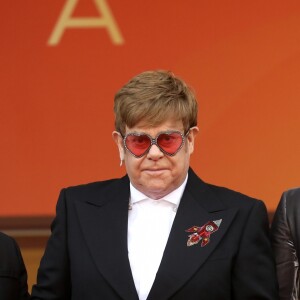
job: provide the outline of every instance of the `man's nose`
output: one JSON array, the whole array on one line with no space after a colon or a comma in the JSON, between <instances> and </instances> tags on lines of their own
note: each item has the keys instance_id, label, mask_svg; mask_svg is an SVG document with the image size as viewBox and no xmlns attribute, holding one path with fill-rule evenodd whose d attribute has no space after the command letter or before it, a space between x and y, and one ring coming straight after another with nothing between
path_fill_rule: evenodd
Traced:
<instances>
[{"instance_id":1,"label":"man's nose","mask_svg":"<svg viewBox=\"0 0 300 300\"><path fill-rule=\"evenodd\" d=\"M150 149L147 154L147 157L148 159L157 160L163 157L164 155L164 154L159 148L157 145L153 144L150 148Z\"/></svg>"}]
</instances>

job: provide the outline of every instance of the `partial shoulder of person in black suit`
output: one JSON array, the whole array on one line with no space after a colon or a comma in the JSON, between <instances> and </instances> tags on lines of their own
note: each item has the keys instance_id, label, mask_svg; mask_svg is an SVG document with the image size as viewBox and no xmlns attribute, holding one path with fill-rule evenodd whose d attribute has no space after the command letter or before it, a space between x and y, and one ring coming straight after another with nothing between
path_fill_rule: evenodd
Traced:
<instances>
[{"instance_id":1,"label":"partial shoulder of person in black suit","mask_svg":"<svg viewBox=\"0 0 300 300\"><path fill-rule=\"evenodd\" d=\"M29 299L27 280L27 273L19 247L14 239L0 232L0 300L22 300Z\"/></svg>"},{"instance_id":2,"label":"partial shoulder of person in black suit","mask_svg":"<svg viewBox=\"0 0 300 300\"><path fill-rule=\"evenodd\" d=\"M300 188L295 188L286 191L283 193L275 213L271 228L272 244L276 261L277 274L279 285L280 300L296 300L300 299L299 261L300 249Z\"/></svg>"}]
</instances>

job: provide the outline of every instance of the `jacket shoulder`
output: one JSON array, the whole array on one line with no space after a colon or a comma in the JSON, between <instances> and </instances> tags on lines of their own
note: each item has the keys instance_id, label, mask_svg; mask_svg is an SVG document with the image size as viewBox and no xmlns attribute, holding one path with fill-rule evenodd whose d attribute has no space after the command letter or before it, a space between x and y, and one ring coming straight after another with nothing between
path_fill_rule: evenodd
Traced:
<instances>
[{"instance_id":1,"label":"jacket shoulder","mask_svg":"<svg viewBox=\"0 0 300 300\"><path fill-rule=\"evenodd\" d=\"M283 200L290 204L294 204L298 202L300 203L300 188L298 187L296 188L290 189L284 192L282 195L281 201L283 201Z\"/></svg>"},{"instance_id":2,"label":"jacket shoulder","mask_svg":"<svg viewBox=\"0 0 300 300\"><path fill-rule=\"evenodd\" d=\"M246 195L242 193L226 187L221 186L208 183L205 182L195 174L191 168L189 171L189 177L190 183L189 187L192 192L196 197L204 193L209 196L210 201L216 201L221 202L224 206L228 208L233 207L251 207L258 203L262 203L262 201L252 197Z\"/></svg>"},{"instance_id":3,"label":"jacket shoulder","mask_svg":"<svg viewBox=\"0 0 300 300\"><path fill-rule=\"evenodd\" d=\"M17 248L17 245L14 239L11 237L1 232L0 233L0 251L4 248L9 249L13 249Z\"/></svg>"},{"instance_id":4,"label":"jacket shoulder","mask_svg":"<svg viewBox=\"0 0 300 300\"><path fill-rule=\"evenodd\" d=\"M69 204L69 201L74 202L78 201L82 202L92 202L96 204L102 204L106 201L115 198L119 194L121 190L129 191L129 180L127 176L123 176L125 177L107 180L103 181L99 181L80 185L67 187L61 190L60 199L65 199Z\"/></svg>"},{"instance_id":5,"label":"jacket shoulder","mask_svg":"<svg viewBox=\"0 0 300 300\"><path fill-rule=\"evenodd\" d=\"M13 238L1 232L0 233L0 268L5 269L5 266L8 266L10 268L20 268L22 263L20 257L20 251L19 247L16 242Z\"/></svg>"},{"instance_id":6,"label":"jacket shoulder","mask_svg":"<svg viewBox=\"0 0 300 300\"><path fill-rule=\"evenodd\" d=\"M226 205L226 204L232 206L251 206L256 203L259 202L263 202L260 200L244 194L240 192L224 187L211 184L207 184L209 189Z\"/></svg>"},{"instance_id":7,"label":"jacket shoulder","mask_svg":"<svg viewBox=\"0 0 300 300\"><path fill-rule=\"evenodd\" d=\"M289 223L291 227L295 230L299 227L300 223L299 219L300 209L300 188L295 188L287 190L283 193L277 208L276 213L276 214L289 220Z\"/></svg>"},{"instance_id":8,"label":"jacket shoulder","mask_svg":"<svg viewBox=\"0 0 300 300\"><path fill-rule=\"evenodd\" d=\"M111 179L102 181L97 181L83 184L72 186L66 187L62 190L66 190L68 192L72 193L72 192L76 193L79 192L83 192L97 190L107 187L108 187L113 184L118 182L122 179L118 178L113 178L115 179Z\"/></svg>"}]
</instances>

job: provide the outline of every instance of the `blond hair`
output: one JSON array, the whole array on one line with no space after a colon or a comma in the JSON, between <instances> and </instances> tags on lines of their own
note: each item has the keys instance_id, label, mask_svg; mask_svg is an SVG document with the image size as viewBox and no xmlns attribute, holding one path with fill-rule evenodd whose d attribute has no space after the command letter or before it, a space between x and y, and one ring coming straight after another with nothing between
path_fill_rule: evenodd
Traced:
<instances>
[{"instance_id":1,"label":"blond hair","mask_svg":"<svg viewBox=\"0 0 300 300\"><path fill-rule=\"evenodd\" d=\"M115 127L121 134L125 134L125 127L131 128L141 121L148 126L153 127L160 125L169 118L174 118L182 121L186 133L190 128L197 125L197 102L193 91L187 86L185 82L177 77L172 73L168 71L147 71L135 76L116 93L114 101Z\"/></svg>"}]
</instances>

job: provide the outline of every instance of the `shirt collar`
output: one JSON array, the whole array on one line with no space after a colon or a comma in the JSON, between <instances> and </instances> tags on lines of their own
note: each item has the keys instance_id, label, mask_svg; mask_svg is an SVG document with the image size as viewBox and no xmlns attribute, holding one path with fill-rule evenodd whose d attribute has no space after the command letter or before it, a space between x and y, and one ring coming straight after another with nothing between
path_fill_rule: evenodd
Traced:
<instances>
[{"instance_id":1,"label":"shirt collar","mask_svg":"<svg viewBox=\"0 0 300 300\"><path fill-rule=\"evenodd\" d=\"M173 204L174 204L177 208L179 204L186 185L188 177L188 173L185 179L181 185L176 189L162 198L160 199L155 200L148 197L133 186L131 182L130 183L130 204L134 204L140 201L148 199L156 201L163 200Z\"/></svg>"}]
</instances>

